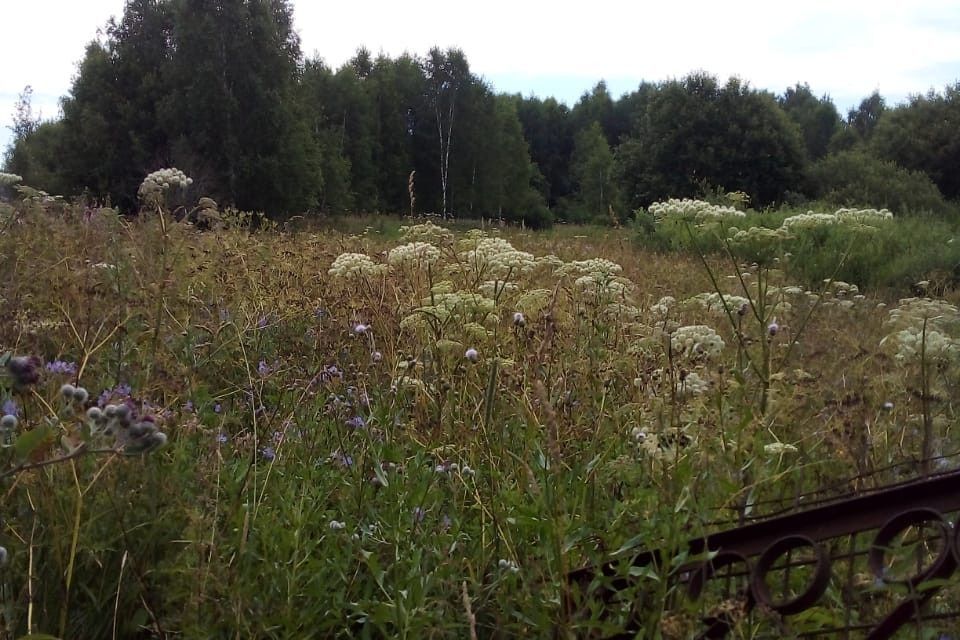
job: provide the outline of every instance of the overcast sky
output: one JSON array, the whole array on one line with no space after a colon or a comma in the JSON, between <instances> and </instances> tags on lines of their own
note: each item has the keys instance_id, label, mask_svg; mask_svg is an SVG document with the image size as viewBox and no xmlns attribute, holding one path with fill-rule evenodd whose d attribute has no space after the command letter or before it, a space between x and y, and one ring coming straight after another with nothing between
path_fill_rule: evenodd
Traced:
<instances>
[{"instance_id":1,"label":"overcast sky","mask_svg":"<svg viewBox=\"0 0 960 640\"><path fill-rule=\"evenodd\" d=\"M735 74L756 87L780 92L799 81L807 82L816 94L830 94L842 112L876 89L891 103L960 80L960 2L956 0L806 0L802 2L673 0L669 2L488 0L484 2L368 0L364 2L328 2L295 0L295 22L305 56L318 55L334 68L349 58L360 45L395 56L405 51L422 55L433 45L462 47L474 72L484 77L496 90L557 97L571 105L602 77L616 96L633 89L642 80L654 81L680 77L693 70L703 69L722 78ZM67 92L85 46L112 15L122 14L124 0L1 0L0 19L5 28L0 43L0 149L7 147L15 100L26 84L34 86L34 109L48 119L59 116L58 99Z\"/></svg>"}]
</instances>

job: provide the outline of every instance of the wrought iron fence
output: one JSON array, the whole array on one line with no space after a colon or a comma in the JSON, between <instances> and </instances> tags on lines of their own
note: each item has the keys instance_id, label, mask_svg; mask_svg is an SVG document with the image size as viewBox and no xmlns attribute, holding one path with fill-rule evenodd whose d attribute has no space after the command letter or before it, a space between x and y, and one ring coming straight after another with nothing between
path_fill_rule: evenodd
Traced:
<instances>
[{"instance_id":1,"label":"wrought iron fence","mask_svg":"<svg viewBox=\"0 0 960 640\"><path fill-rule=\"evenodd\" d=\"M675 608L696 619L698 626L693 638L764 637L866 638L876 640L898 637L941 640L960 636L960 468L886 486L865 487L867 478L861 475L845 484L861 486L842 495L837 486L795 498L792 508L767 503L767 515L732 522L730 528L688 542L684 550L645 550L628 560L620 559L572 572L568 578L578 593L586 593L593 582L592 595L608 606L650 572L637 569L649 568L655 573L682 551L687 558L700 558L699 563L683 563L669 574L679 588L672 590ZM631 619L620 637L635 637L640 619Z\"/></svg>"}]
</instances>

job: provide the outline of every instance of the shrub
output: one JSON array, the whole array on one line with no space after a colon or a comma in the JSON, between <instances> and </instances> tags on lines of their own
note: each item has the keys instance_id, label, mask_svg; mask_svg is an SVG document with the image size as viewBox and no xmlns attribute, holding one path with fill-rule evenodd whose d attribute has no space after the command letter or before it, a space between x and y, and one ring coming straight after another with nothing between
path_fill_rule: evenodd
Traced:
<instances>
[{"instance_id":1,"label":"shrub","mask_svg":"<svg viewBox=\"0 0 960 640\"><path fill-rule=\"evenodd\" d=\"M860 151L846 151L832 154L813 164L809 172L811 187L817 198L841 206L863 206L884 207L905 215L950 213L952 209L936 186L925 173L917 171L908 171L891 162L878 159Z\"/></svg>"}]
</instances>

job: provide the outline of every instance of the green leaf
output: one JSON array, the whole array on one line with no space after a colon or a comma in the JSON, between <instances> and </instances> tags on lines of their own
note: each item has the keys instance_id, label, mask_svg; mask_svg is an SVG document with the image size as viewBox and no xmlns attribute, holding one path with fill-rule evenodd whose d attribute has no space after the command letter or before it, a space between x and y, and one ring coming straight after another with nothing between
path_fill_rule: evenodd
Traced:
<instances>
[{"instance_id":1,"label":"green leaf","mask_svg":"<svg viewBox=\"0 0 960 640\"><path fill-rule=\"evenodd\" d=\"M629 570L629 575L632 577L642 577L658 582L660 581L660 577L652 567L648 566L632 566Z\"/></svg>"},{"instance_id":2,"label":"green leaf","mask_svg":"<svg viewBox=\"0 0 960 640\"><path fill-rule=\"evenodd\" d=\"M641 534L633 537L626 541L613 555L616 556L635 548L640 545L643 541L645 536Z\"/></svg>"},{"instance_id":3,"label":"green leaf","mask_svg":"<svg viewBox=\"0 0 960 640\"><path fill-rule=\"evenodd\" d=\"M382 465L378 462L374 464L374 469L375 475L378 481L382 487L386 487L390 485L389 484L385 475L383 471Z\"/></svg>"},{"instance_id":4,"label":"green leaf","mask_svg":"<svg viewBox=\"0 0 960 640\"><path fill-rule=\"evenodd\" d=\"M49 426L43 425L26 432L19 436L14 445L14 452L17 457L21 459L25 459L33 452L41 446L50 434Z\"/></svg>"}]
</instances>

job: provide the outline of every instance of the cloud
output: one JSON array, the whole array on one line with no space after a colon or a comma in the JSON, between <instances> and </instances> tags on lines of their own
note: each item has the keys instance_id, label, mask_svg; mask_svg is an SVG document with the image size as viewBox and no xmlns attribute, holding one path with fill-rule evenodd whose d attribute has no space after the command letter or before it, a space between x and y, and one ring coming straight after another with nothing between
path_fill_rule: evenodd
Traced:
<instances>
[{"instance_id":1,"label":"cloud","mask_svg":"<svg viewBox=\"0 0 960 640\"><path fill-rule=\"evenodd\" d=\"M570 102L604 77L615 96L636 86L642 80L659 81L702 69L724 78L735 74L758 88L781 91L799 81L809 83L815 93L832 95L843 109L877 89L893 103L906 95L944 86L960 78L960 7L955 0L918 0L908 3L897 0L808 0L788 6L765 0L634 2L595 0L586 5L568 0L489 0L484 3L451 3L445 0L368 0L362 3L324 3L295 0L295 23L306 55L317 54L335 67L345 63L362 44L374 52L423 54L432 46L463 48L474 72L487 78L498 90L556 96ZM55 96L65 95L85 48L110 17L122 13L124 0L33 0L5 3L4 22L11 25L0 41L0 55L6 62L0 83L0 146L6 143L5 118L23 87L29 83L44 100L44 115L56 114Z\"/></svg>"}]
</instances>

